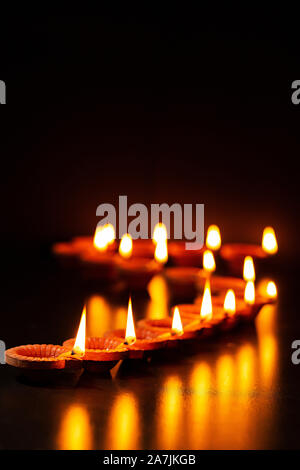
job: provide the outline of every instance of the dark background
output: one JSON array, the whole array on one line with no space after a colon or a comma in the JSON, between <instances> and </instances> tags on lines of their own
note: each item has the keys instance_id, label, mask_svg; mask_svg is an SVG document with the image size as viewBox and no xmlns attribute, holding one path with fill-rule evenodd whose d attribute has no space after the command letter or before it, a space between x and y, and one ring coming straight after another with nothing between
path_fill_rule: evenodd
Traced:
<instances>
[{"instance_id":1,"label":"dark background","mask_svg":"<svg viewBox=\"0 0 300 470\"><path fill-rule=\"evenodd\" d=\"M136 202L205 203L205 225L216 222L220 225L224 240L260 241L263 227L272 224L278 235L280 249L285 255L299 253L298 234L298 176L297 165L300 146L298 131L300 108L291 103L291 83L298 78L297 19L292 13L285 19L282 12L220 12L172 9L166 13L121 11L90 15L20 16L9 17L2 26L1 78L7 83L7 106L1 108L1 206L3 243L14 243L21 238L37 246L76 235L93 233L97 222L96 207L103 202L117 203L118 194L127 194L129 204Z\"/></svg>"}]
</instances>

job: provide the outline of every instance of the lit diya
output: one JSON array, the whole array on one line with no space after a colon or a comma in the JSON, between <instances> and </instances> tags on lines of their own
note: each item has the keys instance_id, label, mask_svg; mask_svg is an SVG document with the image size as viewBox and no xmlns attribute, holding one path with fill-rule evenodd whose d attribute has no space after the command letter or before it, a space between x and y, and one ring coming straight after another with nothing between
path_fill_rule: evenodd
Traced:
<instances>
[{"instance_id":1,"label":"lit diya","mask_svg":"<svg viewBox=\"0 0 300 470\"><path fill-rule=\"evenodd\" d=\"M130 290L136 290L145 289L153 276L161 271L163 265L152 259L139 257L133 257L133 248L136 241L133 241L130 234L124 234L122 238L119 247L119 255L115 257L115 264L117 272Z\"/></svg>"},{"instance_id":2,"label":"lit diya","mask_svg":"<svg viewBox=\"0 0 300 470\"><path fill-rule=\"evenodd\" d=\"M265 260L271 256L277 253L278 249L277 241L274 229L271 227L266 227L263 232L262 241L261 246L252 244L245 244L235 243L223 245L220 251L221 258L225 261L230 272L235 275L240 276L242 273L243 263L246 256L251 256L256 262L258 268L263 268L265 264Z\"/></svg>"},{"instance_id":3,"label":"lit diya","mask_svg":"<svg viewBox=\"0 0 300 470\"><path fill-rule=\"evenodd\" d=\"M150 351L159 350L165 348L167 338L161 338L144 328L135 328L133 316L132 306L131 297L129 300L128 307L127 322L126 329L119 329L107 332L105 338L120 341L128 348L128 357L132 359L141 359L148 356Z\"/></svg>"},{"instance_id":4,"label":"lit diya","mask_svg":"<svg viewBox=\"0 0 300 470\"><path fill-rule=\"evenodd\" d=\"M64 341L63 345L70 355L80 354L84 369L90 372L97 373L103 373L113 368L117 363L119 361L125 358L127 354L127 349L120 340L116 339L101 337L86 337L86 310L84 306L77 337Z\"/></svg>"}]
</instances>

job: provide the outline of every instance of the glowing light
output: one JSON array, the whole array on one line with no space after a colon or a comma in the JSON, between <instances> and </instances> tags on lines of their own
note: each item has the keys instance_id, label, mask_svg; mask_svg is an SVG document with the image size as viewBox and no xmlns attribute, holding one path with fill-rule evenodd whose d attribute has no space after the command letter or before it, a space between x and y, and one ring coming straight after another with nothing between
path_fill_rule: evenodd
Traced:
<instances>
[{"instance_id":1,"label":"glowing light","mask_svg":"<svg viewBox=\"0 0 300 470\"><path fill-rule=\"evenodd\" d=\"M167 240L167 231L166 226L162 223L157 223L154 228L153 235L153 242L156 244L160 243L159 242Z\"/></svg>"},{"instance_id":2,"label":"glowing light","mask_svg":"<svg viewBox=\"0 0 300 470\"><path fill-rule=\"evenodd\" d=\"M234 291L231 289L229 289L226 294L224 302L224 311L229 315L234 315L236 311L236 301Z\"/></svg>"},{"instance_id":3,"label":"glowing light","mask_svg":"<svg viewBox=\"0 0 300 470\"><path fill-rule=\"evenodd\" d=\"M137 399L132 392L121 392L116 397L110 412L107 430L107 439L106 448L113 450L134 450L140 448L140 432L141 426L140 421L140 417Z\"/></svg>"},{"instance_id":4,"label":"glowing light","mask_svg":"<svg viewBox=\"0 0 300 470\"><path fill-rule=\"evenodd\" d=\"M278 246L274 229L271 227L266 227L263 232L262 243L262 247L265 252L269 254L273 254L277 253L278 249Z\"/></svg>"},{"instance_id":5,"label":"glowing light","mask_svg":"<svg viewBox=\"0 0 300 470\"><path fill-rule=\"evenodd\" d=\"M245 290L244 293L244 299L247 304L254 304L255 300L255 289L254 282L252 281L248 281L246 284Z\"/></svg>"},{"instance_id":6,"label":"glowing light","mask_svg":"<svg viewBox=\"0 0 300 470\"><path fill-rule=\"evenodd\" d=\"M156 261L160 263L166 263L168 259L168 254L167 239L166 239L158 242L155 249L155 253L154 256Z\"/></svg>"},{"instance_id":7,"label":"glowing light","mask_svg":"<svg viewBox=\"0 0 300 470\"><path fill-rule=\"evenodd\" d=\"M124 258L131 258L129 257L133 254L132 253L133 244L131 235L127 233L123 235L119 246L119 251L120 255Z\"/></svg>"},{"instance_id":8,"label":"glowing light","mask_svg":"<svg viewBox=\"0 0 300 470\"><path fill-rule=\"evenodd\" d=\"M255 272L253 260L251 256L246 256L244 260L243 277L245 281L254 281L255 279Z\"/></svg>"},{"instance_id":9,"label":"glowing light","mask_svg":"<svg viewBox=\"0 0 300 470\"><path fill-rule=\"evenodd\" d=\"M86 307L84 306L78 331L73 349L73 352L77 354L83 355L85 352L85 348L86 328Z\"/></svg>"},{"instance_id":10,"label":"glowing light","mask_svg":"<svg viewBox=\"0 0 300 470\"><path fill-rule=\"evenodd\" d=\"M208 279L205 284L204 292L201 305L200 315L201 319L210 320L212 319L212 303L211 294L210 283Z\"/></svg>"},{"instance_id":11,"label":"glowing light","mask_svg":"<svg viewBox=\"0 0 300 470\"><path fill-rule=\"evenodd\" d=\"M81 405L72 405L63 415L61 426L58 435L58 448L62 450L88 450L93 448L91 424L90 423L90 418L86 409Z\"/></svg>"},{"instance_id":12,"label":"glowing light","mask_svg":"<svg viewBox=\"0 0 300 470\"><path fill-rule=\"evenodd\" d=\"M182 334L183 332L183 328L179 310L178 307L175 307L173 316L172 327L172 333L178 335Z\"/></svg>"},{"instance_id":13,"label":"glowing light","mask_svg":"<svg viewBox=\"0 0 300 470\"><path fill-rule=\"evenodd\" d=\"M213 253L209 250L205 250L203 254L203 267L207 272L211 272L215 271L216 267L215 261Z\"/></svg>"},{"instance_id":14,"label":"glowing light","mask_svg":"<svg viewBox=\"0 0 300 470\"><path fill-rule=\"evenodd\" d=\"M129 344L133 344L136 340L135 328L134 323L133 317L132 306L131 298L129 298L128 308L127 319L127 323L125 337L125 343Z\"/></svg>"},{"instance_id":15,"label":"glowing light","mask_svg":"<svg viewBox=\"0 0 300 470\"><path fill-rule=\"evenodd\" d=\"M221 246L221 237L219 227L216 225L210 225L207 231L206 244L206 245L209 249L214 250L218 250Z\"/></svg>"},{"instance_id":16,"label":"glowing light","mask_svg":"<svg viewBox=\"0 0 300 470\"><path fill-rule=\"evenodd\" d=\"M277 296L277 289L276 285L273 281L269 281L267 285L266 291L267 289L267 295L271 298L276 298Z\"/></svg>"},{"instance_id":17,"label":"glowing light","mask_svg":"<svg viewBox=\"0 0 300 470\"><path fill-rule=\"evenodd\" d=\"M95 248L100 251L105 251L107 248L107 246L113 243L115 239L115 230L113 225L109 223L102 226L97 226L94 237L93 243Z\"/></svg>"}]
</instances>

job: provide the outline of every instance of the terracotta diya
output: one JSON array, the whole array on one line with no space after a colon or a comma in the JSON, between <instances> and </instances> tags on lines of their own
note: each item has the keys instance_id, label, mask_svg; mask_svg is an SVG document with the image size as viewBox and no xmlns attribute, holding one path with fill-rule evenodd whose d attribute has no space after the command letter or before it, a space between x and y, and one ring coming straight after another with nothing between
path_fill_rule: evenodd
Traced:
<instances>
[{"instance_id":1,"label":"terracotta diya","mask_svg":"<svg viewBox=\"0 0 300 470\"><path fill-rule=\"evenodd\" d=\"M67 348L59 345L45 344L31 344L27 345L19 346L6 350L5 356L7 364L16 368L19 374L33 381L40 382L58 382L71 379L76 381L83 371L82 367L82 363L78 355L70 355Z\"/></svg>"},{"instance_id":2,"label":"terracotta diya","mask_svg":"<svg viewBox=\"0 0 300 470\"><path fill-rule=\"evenodd\" d=\"M229 272L237 276L241 276L243 272L243 266L245 256L250 256L254 259L255 263L259 270L264 268L266 264L266 260L269 256L277 253L278 247L275 233L273 227L266 227L264 230L261 245L235 243L223 245L220 251L220 255L227 265Z\"/></svg>"},{"instance_id":3,"label":"terracotta diya","mask_svg":"<svg viewBox=\"0 0 300 470\"><path fill-rule=\"evenodd\" d=\"M85 252L79 255L79 260L81 269L82 277L86 280L113 281L117 276L116 265L114 257L115 255L105 252L103 253L95 251L96 252Z\"/></svg>"}]
</instances>

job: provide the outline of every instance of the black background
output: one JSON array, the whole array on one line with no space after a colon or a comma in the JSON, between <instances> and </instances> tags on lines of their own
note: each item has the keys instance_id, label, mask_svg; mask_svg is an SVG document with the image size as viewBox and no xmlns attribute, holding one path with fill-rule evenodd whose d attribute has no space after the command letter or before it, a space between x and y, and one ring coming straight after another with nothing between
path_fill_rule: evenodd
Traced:
<instances>
[{"instance_id":1,"label":"black background","mask_svg":"<svg viewBox=\"0 0 300 470\"><path fill-rule=\"evenodd\" d=\"M9 16L2 26L1 78L7 83L7 106L1 108L1 132L2 177L1 191L2 239L4 244L12 244L21 239L36 246L75 235L93 233L97 222L96 207L103 202L117 203L118 194L127 194L129 202L205 203L205 225L218 222L225 240L260 242L263 226L273 224L278 235L281 253L294 256L299 253L298 234L298 158L300 147L298 131L300 108L291 103L291 83L298 78L297 15L290 13L286 19L280 11L215 11L172 8L168 11L116 11L90 15Z\"/></svg>"}]
</instances>

